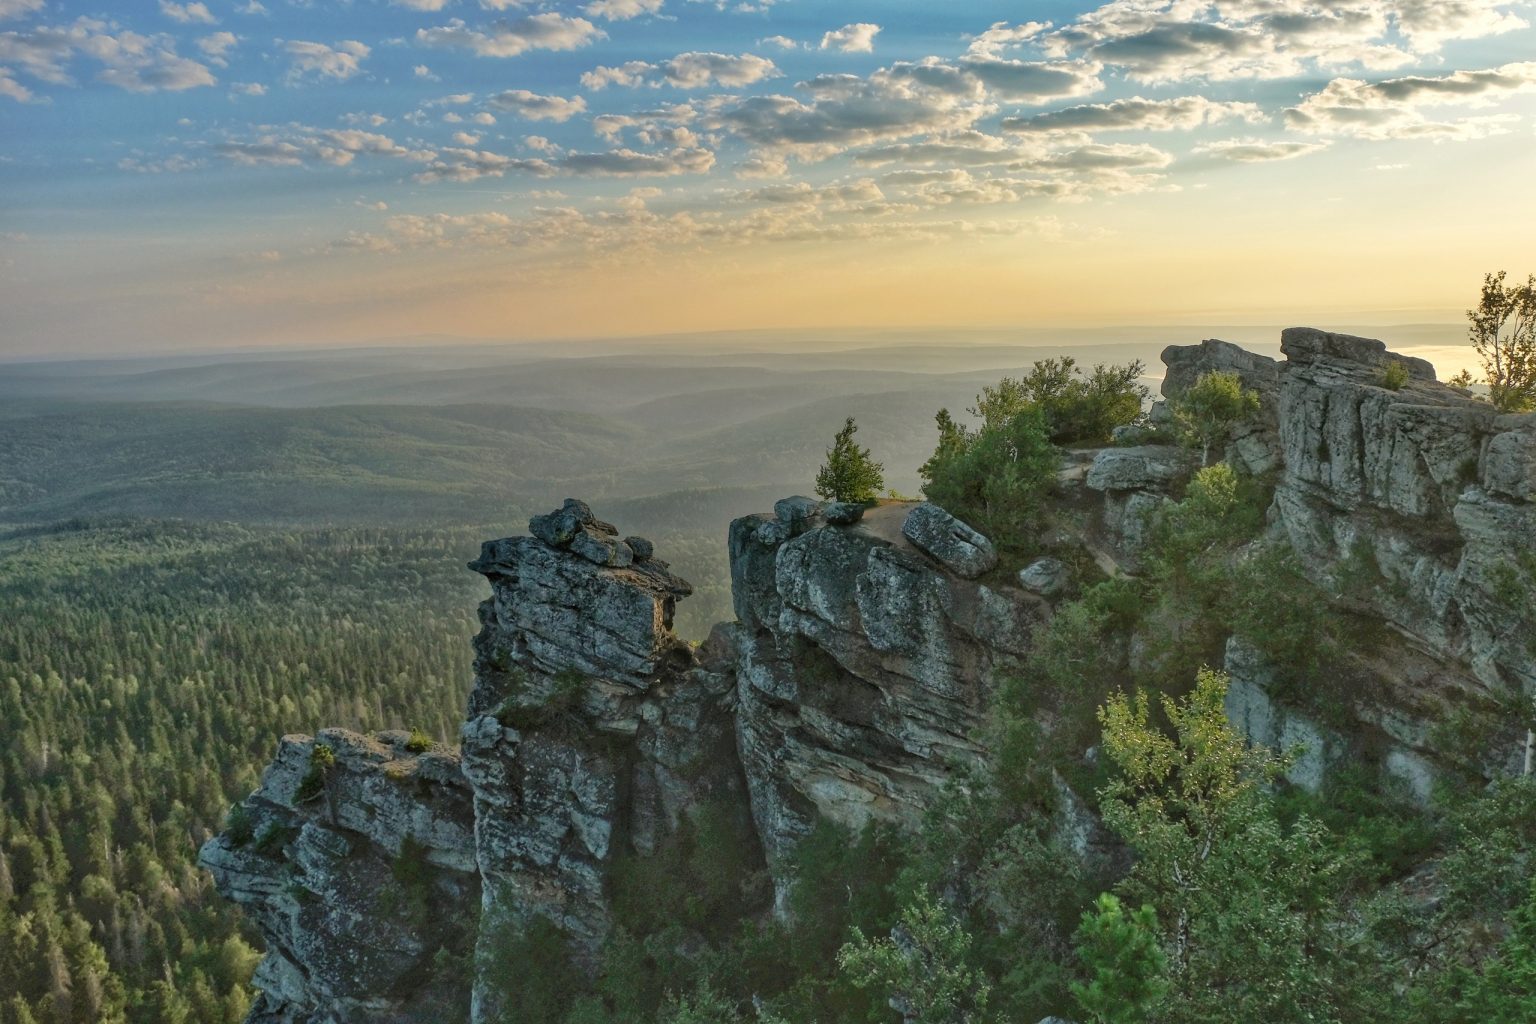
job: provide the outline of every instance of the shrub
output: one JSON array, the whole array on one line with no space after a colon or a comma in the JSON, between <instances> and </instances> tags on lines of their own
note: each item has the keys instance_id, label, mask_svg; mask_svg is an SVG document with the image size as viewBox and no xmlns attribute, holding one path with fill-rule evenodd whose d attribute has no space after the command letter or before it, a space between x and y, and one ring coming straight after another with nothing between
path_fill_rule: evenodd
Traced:
<instances>
[{"instance_id":1,"label":"shrub","mask_svg":"<svg viewBox=\"0 0 1536 1024\"><path fill-rule=\"evenodd\" d=\"M1486 274L1478 306L1467 311L1470 338L1484 365L1484 377L1489 389L1489 399L1502 412L1519 412L1536 408L1536 275L1530 276L1525 284L1505 285L1506 273Z\"/></svg>"},{"instance_id":2,"label":"shrub","mask_svg":"<svg viewBox=\"0 0 1536 1024\"><path fill-rule=\"evenodd\" d=\"M312 749L309 758L309 767L298 788L296 798L299 803L307 803L317 798L323 790L326 775L336 764L335 752L328 746L317 742Z\"/></svg>"},{"instance_id":3,"label":"shrub","mask_svg":"<svg viewBox=\"0 0 1536 1024\"><path fill-rule=\"evenodd\" d=\"M1026 406L1000 423L985 424L975 433L956 426L943 410L939 415L940 443L933 457L923 466L925 496L989 537L999 548L1015 553L1028 552L1045 524L1047 495L1054 487L1060 459L1049 439L1044 413L1038 406Z\"/></svg>"},{"instance_id":4,"label":"shrub","mask_svg":"<svg viewBox=\"0 0 1536 1024\"><path fill-rule=\"evenodd\" d=\"M435 745L433 739L421 730L413 728L405 745L407 751L418 753L429 751Z\"/></svg>"},{"instance_id":5,"label":"shrub","mask_svg":"<svg viewBox=\"0 0 1536 1024\"><path fill-rule=\"evenodd\" d=\"M1186 442L1202 449L1202 465L1209 465L1212 448L1227 439L1233 425L1260 409L1258 391L1244 389L1238 373L1223 371L1211 371L1202 375L1183 393L1170 401L1170 408L1175 422Z\"/></svg>"},{"instance_id":6,"label":"shrub","mask_svg":"<svg viewBox=\"0 0 1536 1024\"><path fill-rule=\"evenodd\" d=\"M248 809L242 804L235 804L226 815L225 826L226 836L231 844L237 848L243 846L253 838L254 832L254 825L252 817Z\"/></svg>"},{"instance_id":7,"label":"shrub","mask_svg":"<svg viewBox=\"0 0 1536 1024\"><path fill-rule=\"evenodd\" d=\"M823 498L843 502L873 503L884 487L883 466L871 458L869 449L861 447L852 438L858 427L853 417L848 417L843 428L836 435L832 447L827 450L826 461L817 474L815 485L816 493Z\"/></svg>"},{"instance_id":8,"label":"shrub","mask_svg":"<svg viewBox=\"0 0 1536 1024\"><path fill-rule=\"evenodd\" d=\"M1388 390L1397 391L1407 384L1410 379L1410 373L1406 364L1397 360L1393 360L1384 367L1379 378L1380 386Z\"/></svg>"}]
</instances>

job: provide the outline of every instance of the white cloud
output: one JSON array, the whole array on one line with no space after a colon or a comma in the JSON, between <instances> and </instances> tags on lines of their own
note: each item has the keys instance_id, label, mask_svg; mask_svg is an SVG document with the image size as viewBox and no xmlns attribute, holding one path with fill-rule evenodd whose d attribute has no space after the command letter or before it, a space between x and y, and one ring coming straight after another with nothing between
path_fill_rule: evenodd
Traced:
<instances>
[{"instance_id":1,"label":"white cloud","mask_svg":"<svg viewBox=\"0 0 1536 1024\"><path fill-rule=\"evenodd\" d=\"M454 0L389 0L392 5L422 12L440 12Z\"/></svg>"},{"instance_id":2,"label":"white cloud","mask_svg":"<svg viewBox=\"0 0 1536 1024\"><path fill-rule=\"evenodd\" d=\"M1474 116L1450 120L1430 117L1425 111L1448 107L1486 108L1505 96L1536 90L1536 61L1505 64L1499 68L1456 72L1441 76L1409 76L1373 82L1347 78L1334 79L1323 89L1304 98L1300 104L1285 111L1286 125L1295 130L1317 134L1350 136L1368 139L1419 138L1462 140L1503 133L1515 115Z\"/></svg>"},{"instance_id":3,"label":"white cloud","mask_svg":"<svg viewBox=\"0 0 1536 1024\"><path fill-rule=\"evenodd\" d=\"M266 94L267 88L264 84L256 82L237 82L231 84L230 89L233 95L260 96Z\"/></svg>"},{"instance_id":4,"label":"white cloud","mask_svg":"<svg viewBox=\"0 0 1536 1024\"><path fill-rule=\"evenodd\" d=\"M353 40L342 40L333 47L319 42L295 40L285 42L284 47L290 58L288 81L293 82L308 76L346 80L361 72L361 61L369 55L371 48L361 42Z\"/></svg>"},{"instance_id":5,"label":"white cloud","mask_svg":"<svg viewBox=\"0 0 1536 1024\"><path fill-rule=\"evenodd\" d=\"M1192 149L1194 153L1242 163L1265 162L1298 158L1322 151L1330 146L1328 142L1270 141L1255 139L1229 139L1199 145Z\"/></svg>"},{"instance_id":6,"label":"white cloud","mask_svg":"<svg viewBox=\"0 0 1536 1024\"><path fill-rule=\"evenodd\" d=\"M177 91L216 84L216 79L206 66L176 53L174 38L163 34L147 36L129 30L109 31L108 24L98 19L83 17L66 26L46 26L0 33L0 63L9 84L3 94L19 100L21 92L31 93L14 78L19 73L50 84L75 85L68 63L77 56L93 60L100 65L94 79L132 92Z\"/></svg>"},{"instance_id":7,"label":"white cloud","mask_svg":"<svg viewBox=\"0 0 1536 1024\"><path fill-rule=\"evenodd\" d=\"M740 87L779 75L778 69L772 60L751 54L730 55L711 52L689 52L675 56L664 64L663 69L667 82L684 89L700 88L715 84L727 87Z\"/></svg>"},{"instance_id":8,"label":"white cloud","mask_svg":"<svg viewBox=\"0 0 1536 1024\"><path fill-rule=\"evenodd\" d=\"M874 37L882 30L879 25L871 23L850 23L838 29L826 32L820 41L819 48L824 50L835 49L845 52L859 52L868 53L873 52Z\"/></svg>"},{"instance_id":9,"label":"white cloud","mask_svg":"<svg viewBox=\"0 0 1536 1024\"><path fill-rule=\"evenodd\" d=\"M1138 96L1099 104L1080 105L1039 114L1004 118L1000 125L1004 130L1026 134L1133 130L1152 131L1186 130L1234 119L1255 122L1264 121L1265 115L1258 105L1250 102L1216 101L1200 96L1189 96L1160 100L1150 100Z\"/></svg>"},{"instance_id":10,"label":"white cloud","mask_svg":"<svg viewBox=\"0 0 1536 1024\"><path fill-rule=\"evenodd\" d=\"M644 15L658 13L664 5L665 0L594 0L583 7L584 13L594 17L600 17L611 21L628 20Z\"/></svg>"},{"instance_id":11,"label":"white cloud","mask_svg":"<svg viewBox=\"0 0 1536 1024\"><path fill-rule=\"evenodd\" d=\"M640 85L646 80L646 76L656 70L656 65L644 61L634 60L618 66L600 66L582 74L580 80L583 87L596 91L611 85L626 87L635 87Z\"/></svg>"},{"instance_id":12,"label":"white cloud","mask_svg":"<svg viewBox=\"0 0 1536 1024\"><path fill-rule=\"evenodd\" d=\"M511 57L536 49L567 51L585 46L597 39L605 38L606 34L584 18L570 17L553 12L546 12L507 22L498 22L484 32L469 29L462 20L453 19L445 26L418 30L415 38L420 44L433 47L466 49L480 57Z\"/></svg>"},{"instance_id":13,"label":"white cloud","mask_svg":"<svg viewBox=\"0 0 1536 1024\"><path fill-rule=\"evenodd\" d=\"M0 0L0 20L16 18L43 8L45 0Z\"/></svg>"},{"instance_id":14,"label":"white cloud","mask_svg":"<svg viewBox=\"0 0 1536 1024\"><path fill-rule=\"evenodd\" d=\"M1011 26L1006 22L995 23L972 40L967 51L967 55L979 57L999 57L1003 51L1033 40L1043 32L1051 27L1049 22L1030 22Z\"/></svg>"},{"instance_id":15,"label":"white cloud","mask_svg":"<svg viewBox=\"0 0 1536 1024\"><path fill-rule=\"evenodd\" d=\"M196 41L197 47L215 64L222 67L227 65L226 55L238 42L238 37L233 33L226 31L220 31L200 37Z\"/></svg>"},{"instance_id":16,"label":"white cloud","mask_svg":"<svg viewBox=\"0 0 1536 1024\"><path fill-rule=\"evenodd\" d=\"M568 98L552 95L540 95L524 89L505 90L487 98L487 104L501 111L513 112L528 120L548 120L556 122L564 122L587 109L585 99L580 96Z\"/></svg>"},{"instance_id":17,"label":"white cloud","mask_svg":"<svg viewBox=\"0 0 1536 1024\"><path fill-rule=\"evenodd\" d=\"M185 24L195 23L200 24L216 24L217 20L203 2L177 3L170 0L160 0L159 7L161 13L175 21Z\"/></svg>"},{"instance_id":18,"label":"white cloud","mask_svg":"<svg viewBox=\"0 0 1536 1024\"><path fill-rule=\"evenodd\" d=\"M783 35L772 35L758 41L762 45L771 45L786 50L790 50L797 49L799 45L795 40Z\"/></svg>"},{"instance_id":19,"label":"white cloud","mask_svg":"<svg viewBox=\"0 0 1536 1024\"><path fill-rule=\"evenodd\" d=\"M211 146L214 153L232 162L248 166L296 166L319 163L335 166L348 166L359 156L391 158L426 164L438 157L435 151L403 146L383 134L356 129L320 129L299 125L291 125L284 128L268 131L250 140L230 139Z\"/></svg>"}]
</instances>

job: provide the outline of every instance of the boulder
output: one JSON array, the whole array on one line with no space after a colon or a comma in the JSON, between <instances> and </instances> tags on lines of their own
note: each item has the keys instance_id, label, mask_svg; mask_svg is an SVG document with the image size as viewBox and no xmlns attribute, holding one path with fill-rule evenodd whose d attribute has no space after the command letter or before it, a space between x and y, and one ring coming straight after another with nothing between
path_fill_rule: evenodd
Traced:
<instances>
[{"instance_id":1,"label":"boulder","mask_svg":"<svg viewBox=\"0 0 1536 1024\"><path fill-rule=\"evenodd\" d=\"M775 501L774 512L777 519L791 537L803 531L822 511L823 503L815 499L799 495Z\"/></svg>"},{"instance_id":2,"label":"boulder","mask_svg":"<svg viewBox=\"0 0 1536 1024\"><path fill-rule=\"evenodd\" d=\"M1280 368L1275 360L1246 350L1225 341L1210 339L1195 345L1166 347L1161 357L1166 369L1161 391L1166 399L1178 398L1202 376L1213 371L1236 373L1245 387L1265 393L1278 387Z\"/></svg>"},{"instance_id":3,"label":"boulder","mask_svg":"<svg viewBox=\"0 0 1536 1024\"><path fill-rule=\"evenodd\" d=\"M1190 475L1198 465L1198 455L1188 449L1170 445L1144 445L1125 448L1105 448L1098 453L1088 471L1086 481L1088 487L1101 491L1165 491Z\"/></svg>"},{"instance_id":4,"label":"boulder","mask_svg":"<svg viewBox=\"0 0 1536 1024\"><path fill-rule=\"evenodd\" d=\"M1025 590L1047 597L1054 596L1065 589L1069 579L1068 567L1061 560L1051 557L1041 557L1020 571L1018 575L1020 584Z\"/></svg>"},{"instance_id":5,"label":"boulder","mask_svg":"<svg viewBox=\"0 0 1536 1024\"><path fill-rule=\"evenodd\" d=\"M858 522L863 518L866 508L863 503L855 502L833 502L826 505L822 510L823 517L829 524L838 525L848 525Z\"/></svg>"},{"instance_id":6,"label":"boulder","mask_svg":"<svg viewBox=\"0 0 1536 1024\"><path fill-rule=\"evenodd\" d=\"M1379 369L1393 362L1401 363L1406 367L1411 378L1427 381L1437 380L1433 365L1424 359L1399 355L1388 351L1385 344L1379 340L1324 331L1313 328L1286 328L1282 333L1281 349L1293 365L1307 365L1320 362L1340 363Z\"/></svg>"},{"instance_id":7,"label":"boulder","mask_svg":"<svg viewBox=\"0 0 1536 1024\"><path fill-rule=\"evenodd\" d=\"M624 543L628 545L633 555L634 561L641 562L651 560L654 555L654 544L647 538L636 536L629 536L624 539Z\"/></svg>"},{"instance_id":8,"label":"boulder","mask_svg":"<svg viewBox=\"0 0 1536 1024\"><path fill-rule=\"evenodd\" d=\"M995 567L998 560L996 548L989 539L939 506L928 501L914 507L903 522L902 533L912 544L938 561L956 574L966 578L975 578Z\"/></svg>"}]
</instances>

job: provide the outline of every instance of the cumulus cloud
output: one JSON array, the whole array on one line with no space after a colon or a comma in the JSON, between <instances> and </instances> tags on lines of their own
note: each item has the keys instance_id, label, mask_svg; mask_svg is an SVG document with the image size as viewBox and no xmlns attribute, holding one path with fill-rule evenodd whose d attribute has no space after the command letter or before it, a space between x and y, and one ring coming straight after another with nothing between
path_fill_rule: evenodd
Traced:
<instances>
[{"instance_id":1,"label":"cumulus cloud","mask_svg":"<svg viewBox=\"0 0 1536 1024\"><path fill-rule=\"evenodd\" d=\"M1476 138L1505 131L1514 115L1473 116L1449 120L1430 116L1427 110L1449 107L1485 107L1505 96L1536 90L1536 61L1506 64L1498 68L1455 72L1442 76L1406 76L1373 82L1339 77L1283 114L1289 128L1309 133L1350 136L1368 139L1425 138L1449 140Z\"/></svg>"},{"instance_id":2,"label":"cumulus cloud","mask_svg":"<svg viewBox=\"0 0 1536 1024\"><path fill-rule=\"evenodd\" d=\"M1250 102L1216 101L1200 96L1186 96L1162 100L1151 100L1140 97L1125 98L1101 104L1085 104L1039 114L1004 118L1000 126L1007 131L1030 134L1072 132L1086 133L1127 130L1154 131L1190 130L1201 126L1236 119L1251 122L1260 122L1266 117L1258 105Z\"/></svg>"},{"instance_id":3,"label":"cumulus cloud","mask_svg":"<svg viewBox=\"0 0 1536 1024\"><path fill-rule=\"evenodd\" d=\"M637 60L616 66L600 66L581 75L582 86L592 90L599 90L611 85L634 88L645 84L656 86L664 83L685 89L701 88L713 85L736 88L752 84L776 76L780 73L773 61L753 54L732 55L712 52L686 52L660 64Z\"/></svg>"},{"instance_id":4,"label":"cumulus cloud","mask_svg":"<svg viewBox=\"0 0 1536 1024\"><path fill-rule=\"evenodd\" d=\"M741 87L778 75L779 71L772 60L751 54L730 55L711 52L689 52L675 56L663 66L666 81L684 89L699 88L715 84L727 87Z\"/></svg>"},{"instance_id":5,"label":"cumulus cloud","mask_svg":"<svg viewBox=\"0 0 1536 1024\"><path fill-rule=\"evenodd\" d=\"M644 15L658 13L664 5L665 0L594 0L585 6L584 13L594 17L600 17L611 21L628 20Z\"/></svg>"},{"instance_id":6,"label":"cumulus cloud","mask_svg":"<svg viewBox=\"0 0 1536 1024\"><path fill-rule=\"evenodd\" d=\"M219 66L227 65L226 55L238 42L238 37L233 33L226 31L220 31L200 37L196 42L197 47L214 63Z\"/></svg>"},{"instance_id":7,"label":"cumulus cloud","mask_svg":"<svg viewBox=\"0 0 1536 1024\"><path fill-rule=\"evenodd\" d=\"M343 40L332 46L317 42L300 40L290 40L283 44L289 58L288 81L295 82L308 76L316 78L329 78L345 80L361 72L361 62L372 52L370 47L356 40Z\"/></svg>"},{"instance_id":8,"label":"cumulus cloud","mask_svg":"<svg viewBox=\"0 0 1536 1024\"><path fill-rule=\"evenodd\" d=\"M5 20L20 17L26 14L42 9L44 5L44 0L0 0L0 20Z\"/></svg>"},{"instance_id":9,"label":"cumulus cloud","mask_svg":"<svg viewBox=\"0 0 1536 1024\"><path fill-rule=\"evenodd\" d=\"M1512 12L1513 0L1225 0L1219 4L1199 0L1114 0L1039 38L1050 55L1078 54L1125 70L1132 79L1147 82L1289 77L1305 73L1310 68L1336 68L1354 65L1370 70L1390 70L1415 61L1416 55L1435 54L1446 42L1487 36L1524 27L1525 21Z\"/></svg>"},{"instance_id":10,"label":"cumulus cloud","mask_svg":"<svg viewBox=\"0 0 1536 1024\"><path fill-rule=\"evenodd\" d=\"M321 129L299 125L292 125L267 131L251 139L231 139L211 145L214 153L232 162L248 166L297 166L313 163L322 163L334 166L347 166L360 156L394 158L423 164L437 157L434 151L407 147L382 134L358 129Z\"/></svg>"},{"instance_id":11,"label":"cumulus cloud","mask_svg":"<svg viewBox=\"0 0 1536 1024\"><path fill-rule=\"evenodd\" d=\"M263 83L255 82L236 82L231 84L230 89L231 95L260 96L266 94L267 88Z\"/></svg>"},{"instance_id":12,"label":"cumulus cloud","mask_svg":"<svg viewBox=\"0 0 1536 1024\"><path fill-rule=\"evenodd\" d=\"M485 31L471 30L461 19L451 19L447 25L417 31L415 38L420 44L431 47L466 49L478 56L489 57L513 57L532 50L570 51L585 46L597 39L605 38L606 34L585 18L567 16L554 12L545 12L510 21L499 21Z\"/></svg>"},{"instance_id":13,"label":"cumulus cloud","mask_svg":"<svg viewBox=\"0 0 1536 1024\"><path fill-rule=\"evenodd\" d=\"M40 26L30 29L0 33L0 66L9 85L0 91L14 99L30 98L31 92L16 81L18 73L55 85L75 85L68 64L78 56L100 64L94 79L132 92L177 91L216 84L216 79L205 65L177 54L175 40L164 33L148 36L127 30L114 31L102 20L82 17L67 26Z\"/></svg>"},{"instance_id":14,"label":"cumulus cloud","mask_svg":"<svg viewBox=\"0 0 1536 1024\"><path fill-rule=\"evenodd\" d=\"M705 173L713 167L715 158L711 151L697 147L676 149L663 152L640 152L624 147L601 152L556 152L549 146L549 157L514 158L492 152L469 149L446 148L416 177L421 181L471 181L485 177L500 177L513 172L520 172L542 177L561 175L596 177L650 177Z\"/></svg>"},{"instance_id":15,"label":"cumulus cloud","mask_svg":"<svg viewBox=\"0 0 1536 1024\"><path fill-rule=\"evenodd\" d=\"M1028 22L1017 25L1010 25L1006 22L1001 21L993 24L988 29L972 39L967 51L968 55L978 57L997 57L1009 49L1016 47L1033 40L1043 32L1051 27L1049 22Z\"/></svg>"},{"instance_id":16,"label":"cumulus cloud","mask_svg":"<svg viewBox=\"0 0 1536 1024\"><path fill-rule=\"evenodd\" d=\"M873 52L875 36L881 31L881 26L871 23L852 23L835 30L824 33L819 45L821 50L834 49L844 52L859 52L868 53Z\"/></svg>"},{"instance_id":17,"label":"cumulus cloud","mask_svg":"<svg viewBox=\"0 0 1536 1024\"><path fill-rule=\"evenodd\" d=\"M794 39L783 35L774 35L763 38L758 42L762 45L771 45L786 50L790 50L797 49L799 45Z\"/></svg>"},{"instance_id":18,"label":"cumulus cloud","mask_svg":"<svg viewBox=\"0 0 1536 1024\"><path fill-rule=\"evenodd\" d=\"M1292 159L1309 155L1328 148L1329 142L1271 141L1252 139L1230 139L1197 145L1192 152L1235 162L1250 163Z\"/></svg>"},{"instance_id":19,"label":"cumulus cloud","mask_svg":"<svg viewBox=\"0 0 1536 1024\"><path fill-rule=\"evenodd\" d=\"M217 20L203 2L177 3L170 0L160 0L159 7L162 14L179 23L215 24Z\"/></svg>"},{"instance_id":20,"label":"cumulus cloud","mask_svg":"<svg viewBox=\"0 0 1536 1024\"><path fill-rule=\"evenodd\" d=\"M389 0L392 5L422 12L438 12L444 9L453 0Z\"/></svg>"},{"instance_id":21,"label":"cumulus cloud","mask_svg":"<svg viewBox=\"0 0 1536 1024\"><path fill-rule=\"evenodd\" d=\"M512 89L490 96L486 101L488 105L502 111L513 112L528 120L545 120L563 122L587 109L585 99L579 96L568 98L552 95L540 95L524 89Z\"/></svg>"}]
</instances>

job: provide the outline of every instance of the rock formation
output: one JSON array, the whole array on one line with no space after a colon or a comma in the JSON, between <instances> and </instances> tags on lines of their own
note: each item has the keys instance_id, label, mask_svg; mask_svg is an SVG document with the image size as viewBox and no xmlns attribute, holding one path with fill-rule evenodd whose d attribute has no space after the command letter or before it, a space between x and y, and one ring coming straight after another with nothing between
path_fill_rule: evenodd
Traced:
<instances>
[{"instance_id":1,"label":"rock formation","mask_svg":"<svg viewBox=\"0 0 1536 1024\"><path fill-rule=\"evenodd\" d=\"M474 645L476 678L458 753L416 749L405 734L288 736L238 819L202 853L220 892L242 904L267 941L253 1022L407 1022L449 1019L456 1000L476 1022L496 1017L496 992L472 971L466 942L541 915L558 924L588 963L612 927L608 882L618 859L655 855L702 806L720 809L754 839L782 897L785 857L820 817L854 827L875 820L914 825L955 770L984 756L975 731L996 673L1016 670L1028 653L1032 630L1072 588L1070 564L1052 557L1004 574L991 541L931 503L887 502L871 508L794 496L730 524L728 542L735 618L695 649L671 632L674 606L691 592L643 538L623 536L575 499L529 523L530 535L488 542L471 567L491 584ZM1536 587L1536 416L1508 417L1435 380L1433 368L1369 340L1298 328L1284 333L1281 363L1218 341L1167 349L1164 397L1173 400L1208 371L1232 371L1260 395L1259 411L1234 427L1220 456L1274 483L1269 529L1291 546L1311 577L1339 591L1392 642L1351 655L1364 697L1327 722L1274 685L1275 671L1242 636L1228 641L1229 716L1257 743L1306 746L1291 778L1315 789L1339 760L1373 758L1424 796L1440 763L1433 727L1454 709L1536 694L1536 625L1510 588ZM1081 544L1108 571L1134 570L1150 521L1198 468L1199 455L1168 443L1107 448L1062 471L1063 501L1087 513ZM1509 769L1522 737L1488 736L1486 773ZM1080 808L1071 830L1086 835L1094 823L1068 789L1061 804ZM1389 390L1383 370L1401 362L1408 380Z\"/></svg>"}]
</instances>

